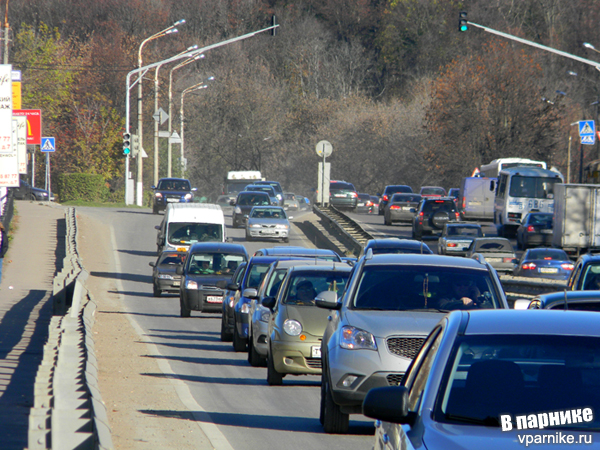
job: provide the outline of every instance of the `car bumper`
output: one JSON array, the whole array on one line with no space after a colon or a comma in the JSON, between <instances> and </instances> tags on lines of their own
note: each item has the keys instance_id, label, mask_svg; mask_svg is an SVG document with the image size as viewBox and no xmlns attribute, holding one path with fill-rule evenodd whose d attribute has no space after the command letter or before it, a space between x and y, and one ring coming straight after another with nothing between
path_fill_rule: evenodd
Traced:
<instances>
[{"instance_id":1,"label":"car bumper","mask_svg":"<svg viewBox=\"0 0 600 450\"><path fill-rule=\"evenodd\" d=\"M319 338L312 336L307 336L306 340L301 342L298 336L296 341L292 341L291 339L271 340L271 353L276 371L280 373L297 374L322 374L320 353L321 343Z\"/></svg>"},{"instance_id":2,"label":"car bumper","mask_svg":"<svg viewBox=\"0 0 600 450\"><path fill-rule=\"evenodd\" d=\"M213 290L199 290L185 289L185 296L184 296L187 306L190 310L201 311L208 311L221 312L224 295L223 291Z\"/></svg>"},{"instance_id":3,"label":"car bumper","mask_svg":"<svg viewBox=\"0 0 600 450\"><path fill-rule=\"evenodd\" d=\"M257 353L262 356L266 357L268 350L267 338L268 332L268 323L258 320L254 321L253 319L252 328L252 339L254 347Z\"/></svg>"},{"instance_id":4,"label":"car bumper","mask_svg":"<svg viewBox=\"0 0 600 450\"><path fill-rule=\"evenodd\" d=\"M250 315L248 312L241 312L236 306L235 317L235 325L234 325L237 329L238 335L242 338L247 339L249 335Z\"/></svg>"},{"instance_id":5,"label":"car bumper","mask_svg":"<svg viewBox=\"0 0 600 450\"><path fill-rule=\"evenodd\" d=\"M327 363L328 374L330 378L332 395L336 404L346 408L360 407L367 392L374 387L378 387L398 385L403 377L411 362L410 359L392 355L387 350L385 340L376 339L379 351L367 350L349 350L341 348L338 344L333 348L329 348ZM357 378L348 385L350 386L345 386L345 382L351 380L351 376Z\"/></svg>"},{"instance_id":6,"label":"car bumper","mask_svg":"<svg viewBox=\"0 0 600 450\"><path fill-rule=\"evenodd\" d=\"M160 279L160 278L155 280L156 284L161 291L175 291L173 292L179 291L180 287L180 279L176 280Z\"/></svg>"},{"instance_id":7,"label":"car bumper","mask_svg":"<svg viewBox=\"0 0 600 450\"><path fill-rule=\"evenodd\" d=\"M335 207L344 208L352 208L352 209L356 208L357 203L357 199L339 199L331 198L330 201L330 205Z\"/></svg>"},{"instance_id":8,"label":"car bumper","mask_svg":"<svg viewBox=\"0 0 600 450\"><path fill-rule=\"evenodd\" d=\"M551 246L552 242L553 234L545 234L543 235L539 234L531 235L525 235L525 243L529 246Z\"/></svg>"},{"instance_id":9,"label":"car bumper","mask_svg":"<svg viewBox=\"0 0 600 450\"><path fill-rule=\"evenodd\" d=\"M255 229L249 228L246 234L252 238L267 239L281 239L289 237L289 230L285 229L278 229L271 231L266 231L266 229Z\"/></svg>"},{"instance_id":10,"label":"car bumper","mask_svg":"<svg viewBox=\"0 0 600 450\"><path fill-rule=\"evenodd\" d=\"M390 212L389 217L390 217L390 221L395 222L406 222L410 223L412 222L415 215L414 213L410 212Z\"/></svg>"}]
</instances>

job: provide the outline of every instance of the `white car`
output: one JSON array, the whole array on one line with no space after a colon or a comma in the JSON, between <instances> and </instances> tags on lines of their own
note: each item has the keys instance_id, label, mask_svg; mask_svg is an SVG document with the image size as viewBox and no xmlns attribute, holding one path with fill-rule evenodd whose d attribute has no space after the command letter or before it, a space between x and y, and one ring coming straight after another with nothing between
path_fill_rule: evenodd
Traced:
<instances>
[{"instance_id":1,"label":"white car","mask_svg":"<svg viewBox=\"0 0 600 450\"><path fill-rule=\"evenodd\" d=\"M285 242L289 242L289 238L290 224L284 208L277 206L256 206L250 211L246 225L246 240L250 241L256 239L279 239Z\"/></svg>"}]
</instances>

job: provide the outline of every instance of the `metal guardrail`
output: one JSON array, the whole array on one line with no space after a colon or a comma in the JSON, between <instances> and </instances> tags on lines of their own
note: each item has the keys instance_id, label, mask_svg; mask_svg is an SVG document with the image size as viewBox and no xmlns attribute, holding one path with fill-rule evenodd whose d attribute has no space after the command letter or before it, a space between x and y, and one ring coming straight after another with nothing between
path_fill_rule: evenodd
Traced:
<instances>
[{"instance_id":1,"label":"metal guardrail","mask_svg":"<svg viewBox=\"0 0 600 450\"><path fill-rule=\"evenodd\" d=\"M66 252L63 269L55 278L53 291L54 313L49 328L49 337L44 349L43 359L37 371L34 386L34 407L29 411L28 450L43 449L113 449L113 445L105 406L101 398L98 383L98 366L94 351L92 332L96 305L85 286L88 274L81 265L77 251L77 229L74 208L69 208L66 214Z\"/></svg>"},{"instance_id":2,"label":"metal guardrail","mask_svg":"<svg viewBox=\"0 0 600 450\"><path fill-rule=\"evenodd\" d=\"M358 256L366 241L374 237L367 232L355 221L340 211L333 207L322 207L314 204L313 212L319 216L321 220L326 221L340 233L344 235L345 239L340 240L352 253ZM519 298L531 298L541 294L565 290L567 286L565 281L546 279L537 279L533 280L525 277L516 277L509 275L501 275L500 279L505 291L507 297L511 302Z\"/></svg>"},{"instance_id":3,"label":"metal guardrail","mask_svg":"<svg viewBox=\"0 0 600 450\"><path fill-rule=\"evenodd\" d=\"M326 207L313 205L313 212L322 220L327 222L342 235L342 242L353 255L358 256L367 241L374 238L372 235L364 230L361 225L334 207L330 206Z\"/></svg>"}]
</instances>

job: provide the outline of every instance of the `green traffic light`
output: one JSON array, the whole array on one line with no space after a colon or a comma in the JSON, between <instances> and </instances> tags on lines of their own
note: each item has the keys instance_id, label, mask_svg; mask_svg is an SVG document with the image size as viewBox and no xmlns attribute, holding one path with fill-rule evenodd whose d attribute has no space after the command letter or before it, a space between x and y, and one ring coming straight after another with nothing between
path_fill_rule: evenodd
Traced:
<instances>
[{"instance_id":1,"label":"green traffic light","mask_svg":"<svg viewBox=\"0 0 600 450\"><path fill-rule=\"evenodd\" d=\"M468 30L468 28L467 24L463 24L461 23L460 27L460 31L463 32Z\"/></svg>"},{"instance_id":2,"label":"green traffic light","mask_svg":"<svg viewBox=\"0 0 600 450\"><path fill-rule=\"evenodd\" d=\"M124 147L123 151L124 155L129 155L130 153L130 148L128 147Z\"/></svg>"},{"instance_id":3,"label":"green traffic light","mask_svg":"<svg viewBox=\"0 0 600 450\"><path fill-rule=\"evenodd\" d=\"M460 12L459 13L459 30L460 32L464 32L468 30L468 26L467 13L466 11L462 11Z\"/></svg>"}]
</instances>

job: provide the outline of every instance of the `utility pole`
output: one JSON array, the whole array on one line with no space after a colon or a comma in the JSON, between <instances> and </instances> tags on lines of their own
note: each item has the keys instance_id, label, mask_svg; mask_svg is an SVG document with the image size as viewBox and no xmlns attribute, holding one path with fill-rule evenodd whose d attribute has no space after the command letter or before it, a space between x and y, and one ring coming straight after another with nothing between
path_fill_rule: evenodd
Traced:
<instances>
[{"instance_id":1,"label":"utility pole","mask_svg":"<svg viewBox=\"0 0 600 450\"><path fill-rule=\"evenodd\" d=\"M4 43L3 58L3 64L8 64L9 58L9 49L10 31L10 27L8 21L8 10L9 0L6 0L5 19L4 23L3 36Z\"/></svg>"}]
</instances>

